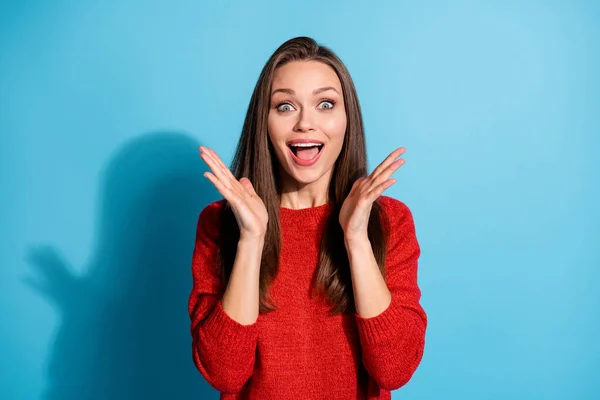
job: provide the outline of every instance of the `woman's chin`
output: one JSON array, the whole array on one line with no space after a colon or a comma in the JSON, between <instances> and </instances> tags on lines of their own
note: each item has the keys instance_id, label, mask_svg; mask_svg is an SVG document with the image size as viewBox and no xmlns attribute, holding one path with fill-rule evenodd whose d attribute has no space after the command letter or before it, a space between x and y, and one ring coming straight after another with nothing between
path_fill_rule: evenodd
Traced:
<instances>
[{"instance_id":1,"label":"woman's chin","mask_svg":"<svg viewBox=\"0 0 600 400\"><path fill-rule=\"evenodd\" d=\"M299 184L306 185L314 183L318 181L323 177L324 173L319 167L314 169L305 169L301 171L296 170L292 170L290 175L289 173L289 177Z\"/></svg>"}]
</instances>

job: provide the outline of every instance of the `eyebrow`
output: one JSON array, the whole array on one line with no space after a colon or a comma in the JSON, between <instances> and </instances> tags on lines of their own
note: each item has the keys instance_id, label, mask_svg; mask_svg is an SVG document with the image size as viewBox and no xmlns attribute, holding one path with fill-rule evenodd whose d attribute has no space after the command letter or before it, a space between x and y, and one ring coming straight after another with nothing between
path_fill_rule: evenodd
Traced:
<instances>
[{"instance_id":1,"label":"eyebrow","mask_svg":"<svg viewBox=\"0 0 600 400\"><path fill-rule=\"evenodd\" d=\"M316 95L320 93L325 91L332 90L338 93L339 95L339 93L335 88L331 86L326 86L328 87L323 87L313 90L313 95ZM282 88L274 90L271 94L272 95L273 95L278 92L286 93L292 95L295 93L292 89L286 88Z\"/></svg>"}]
</instances>

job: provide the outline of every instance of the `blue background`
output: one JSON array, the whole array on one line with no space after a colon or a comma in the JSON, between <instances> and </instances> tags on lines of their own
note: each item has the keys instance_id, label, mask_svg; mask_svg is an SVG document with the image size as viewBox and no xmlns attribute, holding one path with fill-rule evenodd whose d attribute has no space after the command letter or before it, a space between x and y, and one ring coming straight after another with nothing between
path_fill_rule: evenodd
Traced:
<instances>
[{"instance_id":1,"label":"blue background","mask_svg":"<svg viewBox=\"0 0 600 400\"><path fill-rule=\"evenodd\" d=\"M410 382L392 395L404 399L600 399L600 223L600 169L596 159L600 149L600 50L600 2L576 1L339 2L176 2L139 0L123 2L3 2L0 11L0 255L0 396L4 399L218 399L218 395L192 366L187 299L191 286L190 262L197 214L208 203L220 197L201 173L207 169L197 153L199 143L213 148L230 163L253 87L266 60L282 42L304 34L335 50L352 73L363 109L371 170L395 147L406 146L405 165L394 175L399 181L384 193L404 201L413 212L422 251L419 280L429 321L424 359Z\"/></svg>"}]
</instances>

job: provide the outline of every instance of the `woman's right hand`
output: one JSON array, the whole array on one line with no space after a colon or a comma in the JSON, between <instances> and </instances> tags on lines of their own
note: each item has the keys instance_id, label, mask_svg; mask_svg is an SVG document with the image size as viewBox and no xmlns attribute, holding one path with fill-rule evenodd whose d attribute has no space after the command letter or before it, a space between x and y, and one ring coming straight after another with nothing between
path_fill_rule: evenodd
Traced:
<instances>
[{"instance_id":1,"label":"woman's right hand","mask_svg":"<svg viewBox=\"0 0 600 400\"><path fill-rule=\"evenodd\" d=\"M213 172L205 172L204 176L209 179L231 205L240 230L240 239L246 238L251 239L264 239L266 232L268 220L268 213L262 200L256 193L249 179L244 177L238 181L228 168L214 151L203 146L199 146L200 156Z\"/></svg>"}]
</instances>

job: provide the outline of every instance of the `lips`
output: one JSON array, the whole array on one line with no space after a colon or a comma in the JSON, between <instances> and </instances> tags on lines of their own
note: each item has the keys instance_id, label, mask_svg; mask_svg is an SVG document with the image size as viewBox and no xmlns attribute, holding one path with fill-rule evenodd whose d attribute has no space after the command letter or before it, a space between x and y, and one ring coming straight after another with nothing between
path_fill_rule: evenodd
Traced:
<instances>
[{"instance_id":1,"label":"lips","mask_svg":"<svg viewBox=\"0 0 600 400\"><path fill-rule=\"evenodd\" d=\"M295 163L300 166L311 166L315 164L321 156L324 145L322 141L310 139L297 139L291 141L287 143L292 158ZM297 155L298 151L306 152L308 149L317 147L317 152L311 159L306 159L306 155L304 158L299 158Z\"/></svg>"},{"instance_id":2,"label":"lips","mask_svg":"<svg viewBox=\"0 0 600 400\"><path fill-rule=\"evenodd\" d=\"M289 148L296 154L296 150L300 148L304 149L313 147L317 147L319 151L324 147L324 143L323 142L319 140L307 139L296 139L290 141L286 143Z\"/></svg>"},{"instance_id":3,"label":"lips","mask_svg":"<svg viewBox=\"0 0 600 400\"><path fill-rule=\"evenodd\" d=\"M325 143L319 140L313 139L304 138L306 139L295 139L287 142L286 144L289 146L295 144L308 144L312 143L322 145Z\"/></svg>"}]
</instances>

